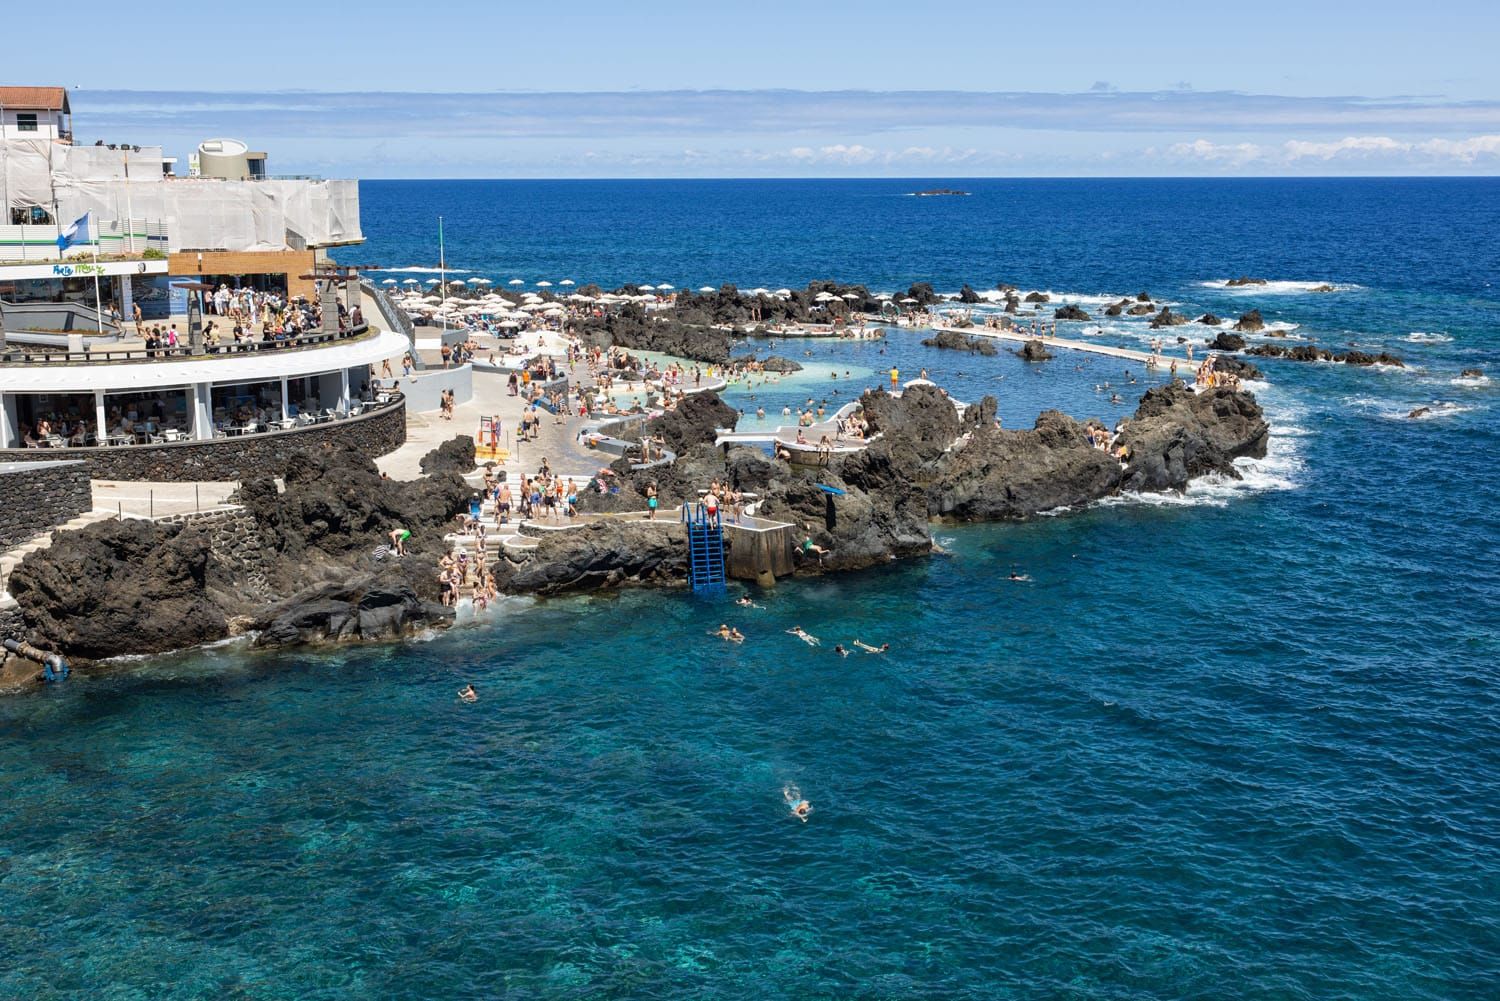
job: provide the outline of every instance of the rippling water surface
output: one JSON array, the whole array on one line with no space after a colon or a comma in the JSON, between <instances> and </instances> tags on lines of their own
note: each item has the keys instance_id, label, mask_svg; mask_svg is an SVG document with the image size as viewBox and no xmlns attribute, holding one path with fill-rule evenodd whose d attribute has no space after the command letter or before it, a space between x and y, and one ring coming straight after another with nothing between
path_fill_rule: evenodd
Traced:
<instances>
[{"instance_id":1,"label":"rippling water surface","mask_svg":"<svg viewBox=\"0 0 1500 1001\"><path fill-rule=\"evenodd\" d=\"M0 997L29 998L683 997L1492 998L1500 971L1500 741L1495 388L1457 375L1462 367L1500 368L1493 277L1500 184L1396 182L1025 184L964 199L905 199L859 214L827 196L878 182L795 193L833 219L843 244L788 241L761 186L613 199L610 186L571 188L620 237L616 255L556 262L540 249L555 215L559 255L582 227L544 186L367 185L365 258L422 264L391 223L442 211L465 220L449 252L552 277L801 283L843 249L850 279L880 251L948 287L1040 270L1033 283L1076 297L1149 288L1190 310L1259 308L1317 343L1392 349L1412 363L1406 372L1270 363L1258 392L1276 428L1269 459L1177 498L1131 499L1016 525L938 528L948 554L863 574L779 585L753 610L661 592L503 605L482 624L412 645L260 657L231 646L145 663L0 705ZM998 394L1007 426L1026 425L1042 407L1115 417L1100 383L1124 381L1123 365L1065 355L1044 366L931 351L900 331L883 344L816 344L807 374L730 395L746 409L854 392L890 364L931 373L963 397ZM681 246L687 215L732 228L755 211L773 222L738 251L705 236L706 259ZM1207 284L1243 270L1296 284L1240 294ZM1139 343L1139 328L1123 324L1070 331L1109 343ZM814 805L806 825L789 816L782 789L794 783ZM886 656L831 652L856 638L894 647ZM749 635L739 648L706 637L723 620ZM918 201L948 221L901 222ZM823 638L815 649L783 632L796 624ZM483 694L473 707L453 698L467 680ZM962 211L983 240L962 244Z\"/></svg>"}]
</instances>

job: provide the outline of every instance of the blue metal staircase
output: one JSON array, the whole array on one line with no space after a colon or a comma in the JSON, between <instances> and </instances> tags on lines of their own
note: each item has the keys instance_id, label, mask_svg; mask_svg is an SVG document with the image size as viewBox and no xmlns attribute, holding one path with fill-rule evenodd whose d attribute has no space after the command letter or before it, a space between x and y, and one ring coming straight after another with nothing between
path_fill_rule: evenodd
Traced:
<instances>
[{"instance_id":1,"label":"blue metal staircase","mask_svg":"<svg viewBox=\"0 0 1500 1001\"><path fill-rule=\"evenodd\" d=\"M682 510L681 519L687 530L689 551L689 579L694 592L701 594L723 593L726 588L723 539L720 517L716 510L711 517L703 504L684 503Z\"/></svg>"}]
</instances>

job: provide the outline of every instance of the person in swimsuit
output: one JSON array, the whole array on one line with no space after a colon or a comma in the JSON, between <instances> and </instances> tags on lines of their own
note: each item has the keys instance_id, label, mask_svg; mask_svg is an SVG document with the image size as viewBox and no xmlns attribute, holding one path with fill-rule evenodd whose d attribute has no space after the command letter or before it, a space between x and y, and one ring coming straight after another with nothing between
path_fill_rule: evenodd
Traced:
<instances>
[{"instance_id":1,"label":"person in swimsuit","mask_svg":"<svg viewBox=\"0 0 1500 1001\"><path fill-rule=\"evenodd\" d=\"M646 494L648 510L647 520L655 520L656 514L659 504L656 485L653 482L647 485Z\"/></svg>"},{"instance_id":2,"label":"person in swimsuit","mask_svg":"<svg viewBox=\"0 0 1500 1001\"><path fill-rule=\"evenodd\" d=\"M842 657L849 657L850 651L841 644L836 644L833 651Z\"/></svg>"},{"instance_id":3,"label":"person in swimsuit","mask_svg":"<svg viewBox=\"0 0 1500 1001\"><path fill-rule=\"evenodd\" d=\"M786 631L786 632L799 638L809 645L814 646L820 645L820 640L815 636L808 633L798 625Z\"/></svg>"},{"instance_id":4,"label":"person in swimsuit","mask_svg":"<svg viewBox=\"0 0 1500 1001\"><path fill-rule=\"evenodd\" d=\"M395 555L404 557L406 555L405 544L406 540L411 537L411 532L401 527L396 527L389 534L392 550Z\"/></svg>"},{"instance_id":5,"label":"person in swimsuit","mask_svg":"<svg viewBox=\"0 0 1500 1001\"><path fill-rule=\"evenodd\" d=\"M882 654L887 652L890 648L889 643L883 644L879 647L872 646L857 639L852 644L870 654Z\"/></svg>"},{"instance_id":6,"label":"person in swimsuit","mask_svg":"<svg viewBox=\"0 0 1500 1001\"><path fill-rule=\"evenodd\" d=\"M810 802L802 797L800 791L796 786L789 784L783 788L784 800L790 809L793 816L805 823L813 809Z\"/></svg>"},{"instance_id":7,"label":"person in swimsuit","mask_svg":"<svg viewBox=\"0 0 1500 1001\"><path fill-rule=\"evenodd\" d=\"M477 692L472 684L468 684L457 692L460 700L466 703L474 703L478 701L478 697Z\"/></svg>"}]
</instances>

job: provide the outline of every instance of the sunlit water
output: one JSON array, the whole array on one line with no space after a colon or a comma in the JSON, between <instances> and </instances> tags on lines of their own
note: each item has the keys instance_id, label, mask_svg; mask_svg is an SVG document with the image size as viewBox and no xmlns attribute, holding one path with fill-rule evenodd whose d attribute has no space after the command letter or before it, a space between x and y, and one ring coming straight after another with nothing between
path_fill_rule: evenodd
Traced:
<instances>
[{"instance_id":1,"label":"sunlit water","mask_svg":"<svg viewBox=\"0 0 1500 1001\"><path fill-rule=\"evenodd\" d=\"M1028 257L988 244L962 254L924 230L823 202L849 248L849 279L877 248L919 270L937 246L940 281L1014 276L1048 253L1027 222L1048 212L1074 254L1036 284L1080 294L1150 291L1219 314L1254 305L1321 344L1392 348L1413 364L1406 372L1269 362L1258 393L1276 427L1269 458L1176 498L1129 498L1024 524L937 528L948 555L755 593L761 610L658 591L500 606L483 623L408 645L261 656L230 646L147 662L0 704L0 997L28 998L549 998L554 997L1493 998L1500 950L1497 474L1493 384L1457 379L1460 367L1500 368L1492 277L1498 183L1394 191L1353 181L1239 189L1038 185L996 189ZM881 342L777 345L812 368L783 382L729 393L748 412L857 392L895 363L912 376L923 367L963 399L996 394L1006 426L1026 426L1043 407L1111 419L1130 410L1144 380L1113 406L1098 385L1123 381L1124 362L1064 354L1042 366L923 349L906 329ZM673 281L703 263L678 246L677 214L731 221L776 208L755 186L615 200L584 184L571 195L628 238L575 280L626 272L638 246L643 280ZM367 259L423 261L384 234L385 219L454 208L449 185L366 190ZM469 229L495 236L546 229L550 194L520 185L471 195ZM776 249L750 236L737 262L747 281L770 284L831 275L800 267L813 249L787 241L788 271L763 270ZM1239 272L1359 287L1322 295L1278 287L1253 296L1203 285ZM482 248L501 267L559 279L561 265L516 246ZM1004 230L975 197L899 201L969 203L978 233ZM807 824L791 817L782 795L792 783L814 804ZM1079 324L1067 334L1138 345L1134 326L1090 334ZM858 638L893 650L840 658L831 648ZM1176 231L1137 227L1191 209L1199 216ZM742 647L707 637L723 621L748 634ZM1402 223L1412 237L1397 245L1368 239ZM823 639L815 648L784 632L797 624ZM465 706L453 694L468 681L483 698ZM1412 407L1444 402L1429 419L1406 419ZM1108 256L1147 243L1124 264Z\"/></svg>"}]
</instances>

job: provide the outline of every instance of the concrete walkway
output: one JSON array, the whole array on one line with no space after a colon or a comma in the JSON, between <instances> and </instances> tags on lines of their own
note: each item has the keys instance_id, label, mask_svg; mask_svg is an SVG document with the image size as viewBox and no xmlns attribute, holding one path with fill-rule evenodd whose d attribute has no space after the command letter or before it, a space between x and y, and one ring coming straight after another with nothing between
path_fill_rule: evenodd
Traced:
<instances>
[{"instance_id":1,"label":"concrete walkway","mask_svg":"<svg viewBox=\"0 0 1500 1001\"><path fill-rule=\"evenodd\" d=\"M926 329L937 331L950 331L960 335L984 337L1018 343L1023 343L1035 339L1041 340L1048 348L1056 347L1136 361L1144 364L1152 360L1152 355L1146 352L1080 341L1037 335L1015 331L1006 331L980 327L964 328L944 326L934 326ZM1202 357L1192 360L1165 352L1154 359L1163 367L1167 367L1174 361L1178 362L1179 375L1185 378L1191 376L1195 366L1203 361ZM1163 341L1167 341L1167 335L1163 334Z\"/></svg>"}]
</instances>

